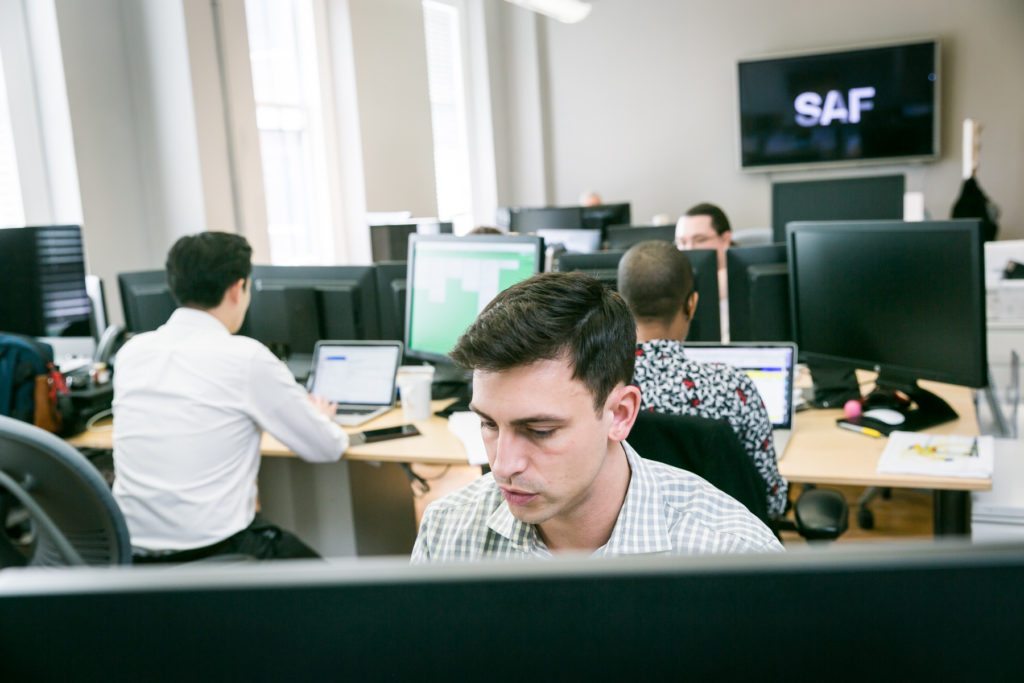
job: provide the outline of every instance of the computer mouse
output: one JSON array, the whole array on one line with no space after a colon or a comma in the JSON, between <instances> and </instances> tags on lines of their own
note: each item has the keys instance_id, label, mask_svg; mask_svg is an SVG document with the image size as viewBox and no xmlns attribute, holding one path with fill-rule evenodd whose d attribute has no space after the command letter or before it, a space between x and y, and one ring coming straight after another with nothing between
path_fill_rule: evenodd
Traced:
<instances>
[{"instance_id":1,"label":"computer mouse","mask_svg":"<svg viewBox=\"0 0 1024 683\"><path fill-rule=\"evenodd\" d=\"M874 408L861 413L863 417L874 419L891 426L902 424L906 419L904 415L898 411L887 408Z\"/></svg>"}]
</instances>

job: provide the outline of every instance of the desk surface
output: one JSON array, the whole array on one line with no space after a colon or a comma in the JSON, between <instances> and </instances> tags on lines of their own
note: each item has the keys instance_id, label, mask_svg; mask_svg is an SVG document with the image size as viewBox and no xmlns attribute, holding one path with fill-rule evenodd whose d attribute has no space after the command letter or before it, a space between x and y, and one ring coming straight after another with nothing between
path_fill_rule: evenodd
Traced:
<instances>
[{"instance_id":1,"label":"desk surface","mask_svg":"<svg viewBox=\"0 0 1024 683\"><path fill-rule=\"evenodd\" d=\"M443 465L466 465L467 461L464 448L459 440L447 429L447 420L432 415L429 419L415 422L422 435L418 436L351 447L344 454L344 459L353 460L388 462L402 462ZM80 448L112 449L112 435L110 420L100 421L96 429L72 437L67 441L73 446ZM354 428L345 428L348 433L399 425L404 423L401 409L395 409L369 422ZM293 452L271 435L264 433L261 442L261 454L266 457L295 457ZM431 410L439 410L452 401L448 399L433 402Z\"/></svg>"},{"instance_id":2,"label":"desk surface","mask_svg":"<svg viewBox=\"0 0 1024 683\"><path fill-rule=\"evenodd\" d=\"M793 432L786 452L779 462L779 471L788 481L825 484L979 491L991 490L991 480L933 477L914 475L880 474L876 471L878 460L887 442L838 428L835 421L843 412L839 410L808 410L796 414ZM423 435L352 447L343 456L350 460L455 465L467 465L465 451L460 441L448 429L446 420L434 416L415 423ZM922 381L922 386L944 397L961 417L957 420L931 429L928 433L974 435L979 433L972 391L961 387ZM75 447L111 449L113 433L108 429L86 432L68 440ZM395 409L357 428L347 428L351 432L403 424L401 409ZM260 452L266 457L295 457L291 451L274 437L264 433ZM433 411L446 406L450 400L433 402Z\"/></svg>"},{"instance_id":3,"label":"desk surface","mask_svg":"<svg viewBox=\"0 0 1024 683\"><path fill-rule=\"evenodd\" d=\"M802 411L795 416L794 427L787 450L779 462L779 471L788 481L825 484L979 491L991 489L991 479L972 479L896 474L881 474L876 471L878 461L888 441L884 438L874 438L836 427L836 420L842 416L842 409ZM922 387L942 396L961 417L957 420L929 429L927 433L940 434L977 435L979 431L972 391L966 388L930 382L920 382Z\"/></svg>"}]
</instances>

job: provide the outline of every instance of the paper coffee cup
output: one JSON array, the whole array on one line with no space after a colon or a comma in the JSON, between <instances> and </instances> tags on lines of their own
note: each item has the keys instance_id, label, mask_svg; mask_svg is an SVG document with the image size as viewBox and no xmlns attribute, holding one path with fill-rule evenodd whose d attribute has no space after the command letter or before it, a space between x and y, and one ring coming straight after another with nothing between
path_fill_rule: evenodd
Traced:
<instances>
[{"instance_id":1,"label":"paper coffee cup","mask_svg":"<svg viewBox=\"0 0 1024 683\"><path fill-rule=\"evenodd\" d=\"M405 422L411 422L429 419L431 412L431 388L434 371L433 366L402 366L399 370L397 382Z\"/></svg>"}]
</instances>

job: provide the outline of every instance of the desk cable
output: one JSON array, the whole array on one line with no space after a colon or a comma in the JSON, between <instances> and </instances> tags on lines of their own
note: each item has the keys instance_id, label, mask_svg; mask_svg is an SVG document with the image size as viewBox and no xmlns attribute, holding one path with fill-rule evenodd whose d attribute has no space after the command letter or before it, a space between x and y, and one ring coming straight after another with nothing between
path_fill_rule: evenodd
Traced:
<instances>
[{"instance_id":1,"label":"desk cable","mask_svg":"<svg viewBox=\"0 0 1024 683\"><path fill-rule=\"evenodd\" d=\"M429 477L425 477L416 472L409 463L402 463L403 470L411 483L415 496L420 497L426 494L431 490L429 482L439 480L447 474L452 465L445 465L439 474Z\"/></svg>"},{"instance_id":2,"label":"desk cable","mask_svg":"<svg viewBox=\"0 0 1024 683\"><path fill-rule=\"evenodd\" d=\"M97 413L88 419L85 425L85 431L107 432L113 430L113 424L102 427L95 427L96 423L103 419L112 416L113 413L112 409L106 409Z\"/></svg>"}]
</instances>

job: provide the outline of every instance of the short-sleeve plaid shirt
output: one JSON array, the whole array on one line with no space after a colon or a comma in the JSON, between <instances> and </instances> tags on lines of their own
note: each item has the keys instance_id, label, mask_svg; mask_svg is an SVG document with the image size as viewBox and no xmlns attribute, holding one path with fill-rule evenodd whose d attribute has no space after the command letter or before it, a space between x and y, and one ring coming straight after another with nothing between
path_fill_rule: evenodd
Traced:
<instances>
[{"instance_id":1,"label":"short-sleeve plaid shirt","mask_svg":"<svg viewBox=\"0 0 1024 683\"><path fill-rule=\"evenodd\" d=\"M592 554L598 556L656 553L665 554L690 554L781 551L782 547L771 531L741 504L694 474L660 463L641 458L627 443L623 444L631 475L626 497L608 542ZM431 504L425 512L412 555L413 563L537 557L548 558L552 556L534 525L523 523L513 516L492 476L488 474L462 489Z\"/></svg>"}]
</instances>

